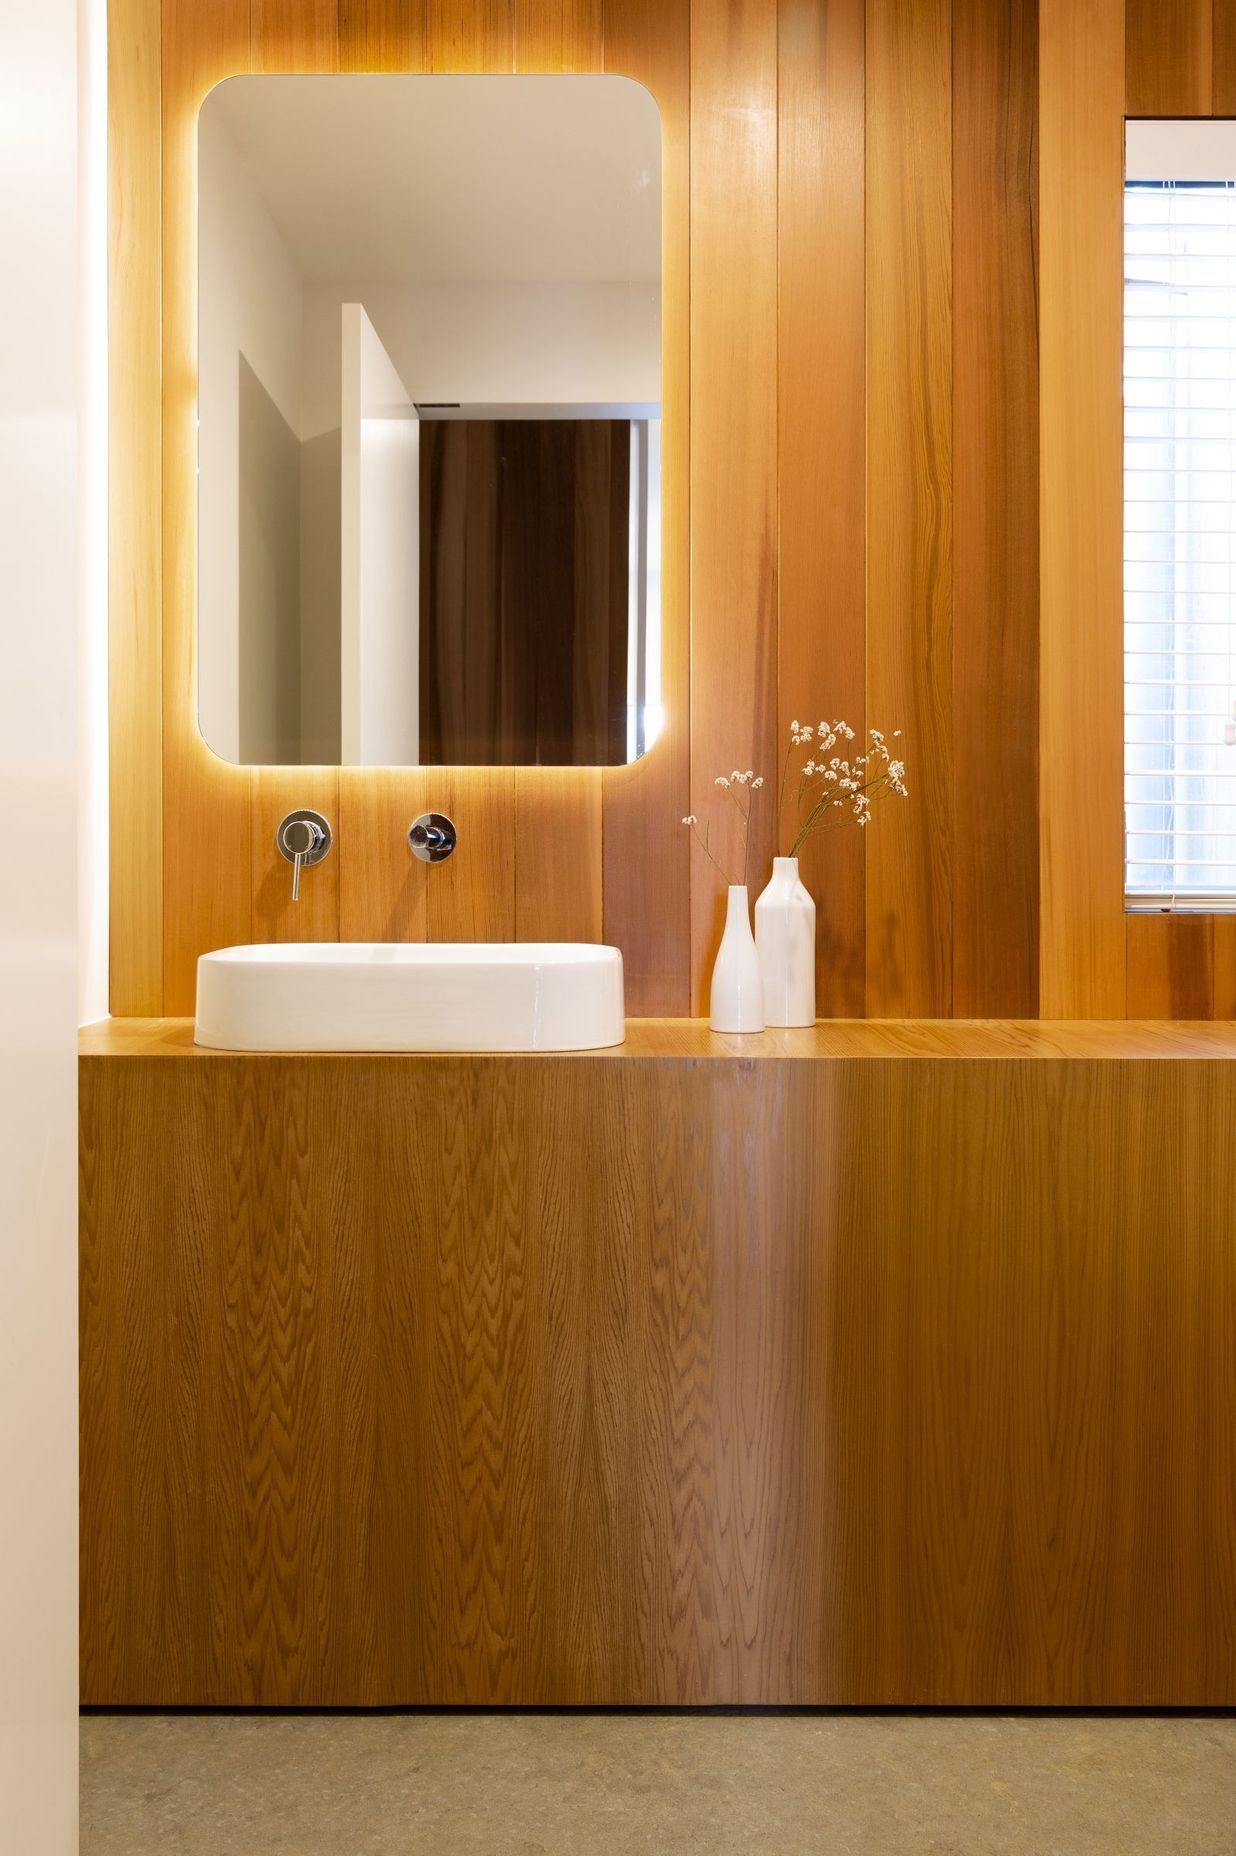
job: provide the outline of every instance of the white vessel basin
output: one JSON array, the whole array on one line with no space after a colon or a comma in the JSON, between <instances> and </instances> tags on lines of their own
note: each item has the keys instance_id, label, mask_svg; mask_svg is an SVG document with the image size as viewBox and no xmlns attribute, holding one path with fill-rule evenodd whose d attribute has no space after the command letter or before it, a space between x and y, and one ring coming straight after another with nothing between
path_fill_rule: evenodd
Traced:
<instances>
[{"instance_id":1,"label":"white vessel basin","mask_svg":"<svg viewBox=\"0 0 1236 1856\"><path fill-rule=\"evenodd\" d=\"M456 944L292 943L233 947L204 955L198 963L195 1042L206 1047L246 1051L422 1051L497 1052L581 1050L620 1044L625 1039L622 954L610 947L567 943Z\"/></svg>"}]
</instances>

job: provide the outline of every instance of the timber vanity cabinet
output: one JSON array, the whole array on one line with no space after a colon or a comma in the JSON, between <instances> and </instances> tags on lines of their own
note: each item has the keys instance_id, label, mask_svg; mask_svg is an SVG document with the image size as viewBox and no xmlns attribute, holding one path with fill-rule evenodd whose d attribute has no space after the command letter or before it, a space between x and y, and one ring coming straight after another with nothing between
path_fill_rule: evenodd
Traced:
<instances>
[{"instance_id":1,"label":"timber vanity cabinet","mask_svg":"<svg viewBox=\"0 0 1236 1856\"><path fill-rule=\"evenodd\" d=\"M1236 1705L1236 916L1125 912L1121 767L1121 197L1123 112L1233 113L1233 34L1192 34L1160 59L1169 10L1042 0L1036 8L642 0L481 7L112 0L109 15L111 1021L83 1036L81 1067L82 1699L119 1705L612 1704ZM279 944L585 944L622 953L627 1041L587 1055L240 1054L193 1047L199 956ZM897 825L803 858L819 911L816 1028L727 1041L700 1023L725 887L679 823L723 768L774 769L794 714L903 728L914 792ZM437 203L449 164L421 158L434 186L367 185L361 215L334 188L361 135L319 132L323 104L410 138L431 122L471 154L447 116L499 87L573 113L567 152L523 131L489 138L498 189L472 188L503 262L492 278L460 273L484 252ZM536 245L511 229L538 148L545 195L583 227L542 279L509 273ZM390 574L359 572L370 439L403 488ZM496 587L516 588L520 638L552 589L561 626L542 657L495 650ZM437 224L457 267L425 280L374 272L374 248L418 255ZM394 587L419 626L378 626L386 657L361 650L365 585ZM432 871L407 845L432 820L450 820L461 853ZM240 291L282 201L286 266ZM590 128L624 121L624 164L579 158ZM529 521L547 479L558 485L559 548ZM461 702L483 662L496 741ZM442 537L481 533L484 571L470 576ZM240 214L246 162L269 182Z\"/></svg>"},{"instance_id":2,"label":"timber vanity cabinet","mask_svg":"<svg viewBox=\"0 0 1236 1856\"><path fill-rule=\"evenodd\" d=\"M84 1033L82 1067L83 1700L98 1704L729 1703L1229 1705L1236 1701L1236 1042L1227 1026L849 1025L726 1041L691 1021L631 1021L625 1047L584 1056L252 1056L195 1051L188 1023L148 1019Z\"/></svg>"}]
</instances>

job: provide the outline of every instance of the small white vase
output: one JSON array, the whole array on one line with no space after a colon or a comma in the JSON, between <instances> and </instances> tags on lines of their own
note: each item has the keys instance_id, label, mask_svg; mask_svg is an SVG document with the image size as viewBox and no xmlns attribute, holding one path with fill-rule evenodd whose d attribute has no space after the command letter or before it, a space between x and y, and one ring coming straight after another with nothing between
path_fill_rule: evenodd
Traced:
<instances>
[{"instance_id":1,"label":"small white vase","mask_svg":"<svg viewBox=\"0 0 1236 1856\"><path fill-rule=\"evenodd\" d=\"M755 905L755 937L763 986L766 1022L777 1027L809 1026L815 1022L815 953L816 909L813 899L801 881L797 857L775 857L771 879Z\"/></svg>"},{"instance_id":2,"label":"small white vase","mask_svg":"<svg viewBox=\"0 0 1236 1856\"><path fill-rule=\"evenodd\" d=\"M758 955L751 927L746 885L731 885L728 889L725 929L713 970L710 999L710 1026L713 1031L737 1033L758 1032L765 1028L762 985Z\"/></svg>"}]
</instances>

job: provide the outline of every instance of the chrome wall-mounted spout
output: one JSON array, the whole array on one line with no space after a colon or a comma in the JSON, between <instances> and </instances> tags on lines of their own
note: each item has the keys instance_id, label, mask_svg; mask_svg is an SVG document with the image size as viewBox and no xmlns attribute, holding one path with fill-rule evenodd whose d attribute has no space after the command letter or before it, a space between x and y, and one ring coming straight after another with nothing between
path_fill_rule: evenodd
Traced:
<instances>
[{"instance_id":1,"label":"chrome wall-mounted spout","mask_svg":"<svg viewBox=\"0 0 1236 1856\"><path fill-rule=\"evenodd\" d=\"M332 828L324 816L310 809L299 809L288 814L281 822L276 833L276 848L285 859L293 864L292 901L299 901L301 871L322 861L329 853L333 840Z\"/></svg>"},{"instance_id":2,"label":"chrome wall-mounted spout","mask_svg":"<svg viewBox=\"0 0 1236 1856\"><path fill-rule=\"evenodd\" d=\"M434 864L442 862L451 856L457 845L457 832L449 816L430 811L418 817L409 829L407 837L410 850L419 860Z\"/></svg>"}]
</instances>

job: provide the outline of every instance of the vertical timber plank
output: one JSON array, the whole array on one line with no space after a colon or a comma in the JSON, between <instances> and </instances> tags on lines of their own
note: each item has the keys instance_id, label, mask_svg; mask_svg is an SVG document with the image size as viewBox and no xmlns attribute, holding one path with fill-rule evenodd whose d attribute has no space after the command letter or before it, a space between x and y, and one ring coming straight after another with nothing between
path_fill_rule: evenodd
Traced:
<instances>
[{"instance_id":1,"label":"vertical timber plank","mask_svg":"<svg viewBox=\"0 0 1236 1856\"><path fill-rule=\"evenodd\" d=\"M425 67L426 0L338 0L339 69L346 71L369 72L421 72Z\"/></svg>"},{"instance_id":2,"label":"vertical timber plank","mask_svg":"<svg viewBox=\"0 0 1236 1856\"><path fill-rule=\"evenodd\" d=\"M867 908L866 951L868 1011L877 1016L947 1016L951 1012L953 813L952 615L951 8L947 0L869 0L867 12L867 391L868 601L867 720L888 734L900 727L909 768L911 800L886 806L866 846Z\"/></svg>"},{"instance_id":3,"label":"vertical timber plank","mask_svg":"<svg viewBox=\"0 0 1236 1856\"><path fill-rule=\"evenodd\" d=\"M162 164L160 0L114 0L108 12L109 492L110 1007L113 1014L158 1015L163 1009L162 715L162 595L159 520L162 464L161 295L161 198Z\"/></svg>"},{"instance_id":4,"label":"vertical timber plank","mask_svg":"<svg viewBox=\"0 0 1236 1856\"><path fill-rule=\"evenodd\" d=\"M742 872L731 811L713 787L716 776L738 767L762 773L767 785L756 796L748 874L752 888L761 887L771 851L776 717L777 18L775 0L694 0L691 17L691 497L692 663L691 710L692 813L713 818L712 843L739 882ZM692 991L697 1012L706 1007L708 975L721 933L725 885L697 846L692 861Z\"/></svg>"},{"instance_id":5,"label":"vertical timber plank","mask_svg":"<svg viewBox=\"0 0 1236 1856\"><path fill-rule=\"evenodd\" d=\"M340 861L343 851L339 830L340 770L328 767L273 767L254 770L251 789L252 939L258 942L290 940L338 940ZM335 0L251 0L250 22L251 56L254 70L278 73L330 73L339 68L339 30ZM299 904L292 904L290 867L274 846L278 824L288 811L309 806L326 816L336 834L331 853L321 865L303 874Z\"/></svg>"},{"instance_id":6,"label":"vertical timber plank","mask_svg":"<svg viewBox=\"0 0 1236 1856\"><path fill-rule=\"evenodd\" d=\"M251 51L254 71L294 74L337 71L339 67L339 36L337 0L250 0Z\"/></svg>"},{"instance_id":7,"label":"vertical timber plank","mask_svg":"<svg viewBox=\"0 0 1236 1856\"><path fill-rule=\"evenodd\" d=\"M221 0L209 9L166 3L162 33L163 131L163 381L162 428L164 1009L174 1015L193 1012L198 954L250 939L250 773L216 759L202 739L196 716L196 536L197 292L196 209L197 111L213 84L250 67L248 0Z\"/></svg>"},{"instance_id":8,"label":"vertical timber plank","mask_svg":"<svg viewBox=\"0 0 1236 1856\"><path fill-rule=\"evenodd\" d=\"M594 768L568 769L517 767L514 773L516 939L601 940L602 913L601 816L601 770ZM522 73L600 70L603 60L600 0L515 0L515 69Z\"/></svg>"},{"instance_id":9,"label":"vertical timber plank","mask_svg":"<svg viewBox=\"0 0 1236 1856\"><path fill-rule=\"evenodd\" d=\"M427 0L426 23L427 66L430 71L453 74L511 72L514 68L514 0Z\"/></svg>"},{"instance_id":10,"label":"vertical timber plank","mask_svg":"<svg viewBox=\"0 0 1236 1856\"><path fill-rule=\"evenodd\" d=\"M1211 111L1217 116L1236 115L1236 0L1212 0L1211 74Z\"/></svg>"},{"instance_id":11,"label":"vertical timber plank","mask_svg":"<svg viewBox=\"0 0 1236 1856\"><path fill-rule=\"evenodd\" d=\"M954 784L953 1011L959 1017L1034 1017L1038 999L1038 351L1036 219L1037 18L1035 0L953 0L953 184L954 514L953 702Z\"/></svg>"},{"instance_id":12,"label":"vertical timber plank","mask_svg":"<svg viewBox=\"0 0 1236 1856\"><path fill-rule=\"evenodd\" d=\"M779 11L778 544L779 660L776 777L792 720L807 724L844 719L864 736L865 705L864 40L864 0L782 0ZM823 1016L862 1017L865 1006L865 834L855 827L814 837L802 850L801 872L817 903L817 1011ZM796 817L790 805L780 821L780 849L789 852Z\"/></svg>"},{"instance_id":13,"label":"vertical timber plank","mask_svg":"<svg viewBox=\"0 0 1236 1856\"><path fill-rule=\"evenodd\" d=\"M604 68L642 82L656 98L662 117L662 656L663 730L647 754L630 767L608 768L602 773L603 937L623 951L628 1013L635 1015L678 1015L690 1012L690 842L679 820L690 811L690 458L691 404L690 251L690 0L605 0Z\"/></svg>"},{"instance_id":14,"label":"vertical timber plank","mask_svg":"<svg viewBox=\"0 0 1236 1856\"><path fill-rule=\"evenodd\" d=\"M1142 914L1127 916L1127 1016L1132 1019L1208 1019L1215 1014L1215 918L1202 914Z\"/></svg>"},{"instance_id":15,"label":"vertical timber plank","mask_svg":"<svg viewBox=\"0 0 1236 1856\"><path fill-rule=\"evenodd\" d=\"M1125 0L1125 114L1139 117L1209 116L1212 104L1212 0Z\"/></svg>"},{"instance_id":16,"label":"vertical timber plank","mask_svg":"<svg viewBox=\"0 0 1236 1856\"><path fill-rule=\"evenodd\" d=\"M515 0L515 34L516 70L526 73L594 72L601 69L603 58L603 0Z\"/></svg>"},{"instance_id":17,"label":"vertical timber plank","mask_svg":"<svg viewBox=\"0 0 1236 1856\"><path fill-rule=\"evenodd\" d=\"M1040 0L1040 790L1040 1012L1046 1018L1117 1018L1125 1015L1125 934L1122 841L1122 319L1121 286L1124 60L1123 0Z\"/></svg>"},{"instance_id":18,"label":"vertical timber plank","mask_svg":"<svg viewBox=\"0 0 1236 1856\"><path fill-rule=\"evenodd\" d=\"M602 940L602 885L601 786L598 771L569 768L516 768L514 779L515 827L514 859L515 939L523 941L565 941L598 942Z\"/></svg>"}]
</instances>

